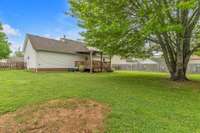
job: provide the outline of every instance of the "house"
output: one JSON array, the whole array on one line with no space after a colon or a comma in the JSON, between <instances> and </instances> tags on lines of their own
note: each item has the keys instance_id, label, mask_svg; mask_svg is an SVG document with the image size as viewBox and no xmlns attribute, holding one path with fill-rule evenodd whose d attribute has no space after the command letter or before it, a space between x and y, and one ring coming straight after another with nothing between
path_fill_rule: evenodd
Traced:
<instances>
[{"instance_id":1,"label":"house","mask_svg":"<svg viewBox=\"0 0 200 133\"><path fill-rule=\"evenodd\" d=\"M152 64L153 65L158 63L150 59L146 59L134 58L124 58L120 56L115 55L115 56L112 57L112 62L113 66L115 64L141 64L145 65Z\"/></svg>"},{"instance_id":2,"label":"house","mask_svg":"<svg viewBox=\"0 0 200 133\"><path fill-rule=\"evenodd\" d=\"M105 56L102 52L96 49L92 48L88 48L84 43L72 40L66 39L65 37L60 39L60 40L51 39L34 35L28 34L27 35L25 41L23 51L24 49L24 61L27 65L27 69L35 71L49 71L53 70L54 71L73 70L77 69L80 65L84 66L85 70L89 70L90 72L95 71L101 71L108 70L109 68L109 62L104 61Z\"/></svg>"},{"instance_id":3,"label":"house","mask_svg":"<svg viewBox=\"0 0 200 133\"><path fill-rule=\"evenodd\" d=\"M191 73L200 73L200 56L192 55L194 56L191 56L188 66L188 67L187 71Z\"/></svg>"},{"instance_id":4,"label":"house","mask_svg":"<svg viewBox=\"0 0 200 133\"><path fill-rule=\"evenodd\" d=\"M160 57L154 57L150 59L146 59L128 58L123 58L119 56L113 56L112 61L112 65L113 69L118 70L132 70L130 71L136 70L149 71L166 72L168 71L168 69L165 62L164 58ZM187 71L189 73L200 73L200 56L192 55L188 64Z\"/></svg>"},{"instance_id":5,"label":"house","mask_svg":"<svg viewBox=\"0 0 200 133\"><path fill-rule=\"evenodd\" d=\"M116 70L136 70L151 71L156 71L158 66L158 63L150 59L146 59L132 58L125 58L118 56L114 55L116 56L113 56L112 61L112 68Z\"/></svg>"},{"instance_id":6,"label":"house","mask_svg":"<svg viewBox=\"0 0 200 133\"><path fill-rule=\"evenodd\" d=\"M0 63L6 63L7 61L7 59L0 59Z\"/></svg>"},{"instance_id":7,"label":"house","mask_svg":"<svg viewBox=\"0 0 200 133\"><path fill-rule=\"evenodd\" d=\"M187 68L187 72L190 73L200 73L200 56L192 55L190 58ZM169 70L168 69L165 62L164 58L153 58L152 60L156 61L159 65L159 69L160 67L159 71L165 72Z\"/></svg>"}]
</instances>

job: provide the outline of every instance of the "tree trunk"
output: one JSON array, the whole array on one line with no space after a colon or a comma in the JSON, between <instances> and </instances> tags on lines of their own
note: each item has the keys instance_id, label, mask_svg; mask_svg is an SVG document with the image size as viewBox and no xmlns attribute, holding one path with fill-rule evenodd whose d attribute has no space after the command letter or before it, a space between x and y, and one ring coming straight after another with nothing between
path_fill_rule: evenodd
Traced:
<instances>
[{"instance_id":1,"label":"tree trunk","mask_svg":"<svg viewBox=\"0 0 200 133\"><path fill-rule=\"evenodd\" d=\"M162 38L162 35L157 34L157 37L159 41L159 43L161 47L166 64L168 69L171 76L171 80L176 81L187 81L188 79L186 75L187 68L190 57L192 53L191 54L189 47L190 49L190 41L183 41L185 40L181 38L188 38L186 37L182 37L182 35L177 34L177 38L175 50L173 50L174 46L173 45L175 44L170 44L170 41L167 40L168 35L164 34Z\"/></svg>"},{"instance_id":2,"label":"tree trunk","mask_svg":"<svg viewBox=\"0 0 200 133\"><path fill-rule=\"evenodd\" d=\"M186 75L186 73L184 69L179 69L175 72L172 72L170 73L171 75L170 79L174 81L187 81L188 79Z\"/></svg>"},{"instance_id":3,"label":"tree trunk","mask_svg":"<svg viewBox=\"0 0 200 133\"><path fill-rule=\"evenodd\" d=\"M187 57L184 58L183 54L182 56L182 52L178 52L180 53L177 53L177 58L176 67L175 71L171 72L170 71L171 76L171 80L176 81L187 81L188 79L186 75L187 67L190 56L188 54Z\"/></svg>"}]
</instances>

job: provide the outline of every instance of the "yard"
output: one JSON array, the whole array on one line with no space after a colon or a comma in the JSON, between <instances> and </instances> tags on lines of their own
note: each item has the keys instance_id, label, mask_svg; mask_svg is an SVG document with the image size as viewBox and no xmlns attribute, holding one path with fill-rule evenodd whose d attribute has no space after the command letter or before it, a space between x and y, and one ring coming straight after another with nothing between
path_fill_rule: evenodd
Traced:
<instances>
[{"instance_id":1,"label":"yard","mask_svg":"<svg viewBox=\"0 0 200 133\"><path fill-rule=\"evenodd\" d=\"M13 112L19 108L23 108L29 105L44 103L50 100L57 99L67 99L72 98L85 99L89 99L108 105L110 109L110 111L105 121L105 126L106 132L119 133L134 133L132 132L141 133L175 133L179 132L183 133L200 132L200 75L190 75L190 79L194 80L186 83L176 83L168 80L167 74L161 73L133 72L125 72L103 73L92 74L86 73L34 73L22 71L0 71L0 115L4 115L8 112Z\"/></svg>"}]
</instances>

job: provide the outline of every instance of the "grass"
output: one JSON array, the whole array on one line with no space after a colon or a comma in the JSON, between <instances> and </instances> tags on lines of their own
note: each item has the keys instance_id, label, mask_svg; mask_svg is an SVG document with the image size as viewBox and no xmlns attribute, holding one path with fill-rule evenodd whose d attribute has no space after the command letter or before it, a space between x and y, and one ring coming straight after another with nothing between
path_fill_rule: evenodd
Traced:
<instances>
[{"instance_id":1,"label":"grass","mask_svg":"<svg viewBox=\"0 0 200 133\"><path fill-rule=\"evenodd\" d=\"M0 71L0 115L4 114L7 112L14 111L19 108L28 105L41 103L53 99L81 98L86 99L92 99L109 105L111 109L111 112L106 121L106 130L110 133L147 133L151 132L156 133L196 133L200 132L200 75L190 75L190 77L193 81L182 83L173 82L168 80L168 75L163 73L127 72L101 73L96 74L80 73L34 73L22 71Z\"/></svg>"}]
</instances>

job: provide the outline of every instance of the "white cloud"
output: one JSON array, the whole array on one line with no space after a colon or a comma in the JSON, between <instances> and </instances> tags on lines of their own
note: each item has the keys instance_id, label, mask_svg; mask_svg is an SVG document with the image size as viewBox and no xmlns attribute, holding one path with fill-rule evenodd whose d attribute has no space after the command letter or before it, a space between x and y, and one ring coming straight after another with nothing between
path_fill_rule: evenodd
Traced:
<instances>
[{"instance_id":1,"label":"white cloud","mask_svg":"<svg viewBox=\"0 0 200 133\"><path fill-rule=\"evenodd\" d=\"M20 34L19 30L14 28L7 24L3 24L3 32L6 33L7 36L20 36Z\"/></svg>"}]
</instances>

